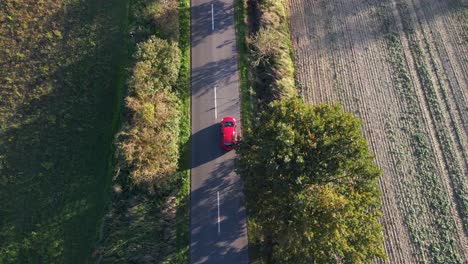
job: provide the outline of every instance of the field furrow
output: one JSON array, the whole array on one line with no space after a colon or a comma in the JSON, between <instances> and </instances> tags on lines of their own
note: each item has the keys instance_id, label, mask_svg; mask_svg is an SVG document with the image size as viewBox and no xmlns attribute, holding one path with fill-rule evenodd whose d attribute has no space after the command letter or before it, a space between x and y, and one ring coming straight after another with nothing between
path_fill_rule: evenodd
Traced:
<instances>
[{"instance_id":1,"label":"field furrow","mask_svg":"<svg viewBox=\"0 0 468 264\"><path fill-rule=\"evenodd\" d=\"M445 171L441 176L448 175L446 181L451 184L446 188L452 188L455 197L451 199L453 210L456 210L458 203L458 213L460 217L455 217L455 223L457 223L457 230L462 245L467 243L463 233L463 224L465 229L468 227L468 217L467 219L468 208L463 205L467 203L466 176L466 161L463 149L463 141L459 139L467 135L459 130L453 109L447 97L447 91L451 87L444 86L441 81L442 77L439 68L439 63L440 59L434 55L432 45L435 41L432 40L426 17L421 18L422 14L423 6L418 0L413 0L413 10L419 10L414 12L418 21L417 26L421 28L415 31L420 42L423 47L415 50L416 55L415 58L420 62L418 67L420 79L423 84L425 98L431 112L433 130L437 136L434 145L439 143L441 160L445 162ZM426 2L424 6L428 6Z\"/></svg>"},{"instance_id":2,"label":"field furrow","mask_svg":"<svg viewBox=\"0 0 468 264\"><path fill-rule=\"evenodd\" d=\"M467 146L467 100L466 43L460 40L463 28L459 23L462 16L457 5L433 0L340 0L324 1L288 0L298 88L303 99L311 104L322 102L339 102L348 110L358 114L364 122L363 132L376 156L376 162L385 171L380 180L384 215L382 219L385 236L385 247L391 263L459 263L466 262L466 235L464 231L464 204L466 200Z\"/></svg>"}]
</instances>

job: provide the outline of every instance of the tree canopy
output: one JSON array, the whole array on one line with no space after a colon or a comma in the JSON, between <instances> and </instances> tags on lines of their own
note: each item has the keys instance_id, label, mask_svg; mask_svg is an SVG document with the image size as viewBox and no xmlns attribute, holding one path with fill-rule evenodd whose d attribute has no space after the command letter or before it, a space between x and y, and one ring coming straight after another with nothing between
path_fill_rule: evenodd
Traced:
<instances>
[{"instance_id":1,"label":"tree canopy","mask_svg":"<svg viewBox=\"0 0 468 264\"><path fill-rule=\"evenodd\" d=\"M340 262L351 263L368 262L377 257L384 257L382 228L379 222L381 211L380 193L377 183L381 170L373 163L373 155L369 152L367 142L359 130L362 124L358 117L344 111L341 106L324 104L310 107L299 99L289 99L271 103L269 108L260 114L255 125L238 146L238 171L244 180L250 219L256 223L269 263L327 263Z\"/></svg>"}]
</instances>

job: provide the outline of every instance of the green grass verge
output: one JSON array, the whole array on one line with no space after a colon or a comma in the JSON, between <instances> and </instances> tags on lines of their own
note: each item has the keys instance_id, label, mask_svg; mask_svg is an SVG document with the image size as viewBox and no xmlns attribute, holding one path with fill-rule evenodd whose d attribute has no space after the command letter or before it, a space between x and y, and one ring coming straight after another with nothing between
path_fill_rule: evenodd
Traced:
<instances>
[{"instance_id":1,"label":"green grass verge","mask_svg":"<svg viewBox=\"0 0 468 264\"><path fill-rule=\"evenodd\" d=\"M241 102L241 110L243 129L247 130L250 128L253 116L253 108L252 95L253 97L251 83L249 79L249 50L246 43L246 40L248 32L247 17L246 0L235 0L235 22L237 46L238 51L239 55L238 61L239 65L240 84Z\"/></svg>"},{"instance_id":2,"label":"green grass verge","mask_svg":"<svg viewBox=\"0 0 468 264\"><path fill-rule=\"evenodd\" d=\"M253 105L252 98L253 96L251 83L249 79L249 50L246 43L247 35L249 31L247 21L247 13L246 0L235 0L234 4L235 10L235 22L237 46L239 56L238 61L239 65L241 104L241 111L243 130L248 134L251 127L251 123L253 118ZM251 234L253 228L253 223L248 219L247 225L249 249L249 258L252 263L253 258L251 257L258 255L257 252L256 247L251 246L255 244L254 240L255 236Z\"/></svg>"},{"instance_id":3,"label":"green grass verge","mask_svg":"<svg viewBox=\"0 0 468 264\"><path fill-rule=\"evenodd\" d=\"M190 32L190 0L180 0L179 13L179 24L180 28L179 47L182 53L182 60L179 75L178 89L181 106L180 139L180 154L178 174L180 178L181 182L177 196L177 201L178 207L176 215L176 223L177 221L176 232L177 240L176 242L177 252L172 263L188 263L189 257L189 209L190 181L190 137L191 133L190 110Z\"/></svg>"}]
</instances>

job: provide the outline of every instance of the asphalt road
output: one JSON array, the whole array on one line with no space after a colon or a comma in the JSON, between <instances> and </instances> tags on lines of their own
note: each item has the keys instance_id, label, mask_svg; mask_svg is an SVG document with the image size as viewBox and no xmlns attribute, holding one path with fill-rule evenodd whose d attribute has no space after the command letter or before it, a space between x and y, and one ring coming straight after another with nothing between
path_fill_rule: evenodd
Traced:
<instances>
[{"instance_id":1,"label":"asphalt road","mask_svg":"<svg viewBox=\"0 0 468 264\"><path fill-rule=\"evenodd\" d=\"M233 0L192 0L191 6L192 80L192 124L191 153L192 157L191 178L191 213L190 226L191 230L190 263L210 263L237 264L248 263L248 255L246 221L246 212L243 204L244 200L241 180L234 170L235 151L226 152L220 148L220 132L219 123L222 118L227 115L235 117L240 128L240 107L236 42L235 37Z\"/></svg>"}]
</instances>

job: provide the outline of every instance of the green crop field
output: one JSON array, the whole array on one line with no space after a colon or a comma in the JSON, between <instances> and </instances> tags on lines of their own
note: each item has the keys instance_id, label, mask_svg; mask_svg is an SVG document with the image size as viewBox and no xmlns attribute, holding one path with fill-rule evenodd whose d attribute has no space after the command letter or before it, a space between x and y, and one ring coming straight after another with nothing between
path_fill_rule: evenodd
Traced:
<instances>
[{"instance_id":1,"label":"green crop field","mask_svg":"<svg viewBox=\"0 0 468 264\"><path fill-rule=\"evenodd\" d=\"M109 201L113 150L112 143L119 121L122 92L124 85L124 70L128 54L126 26L127 22L127 0L109 1L87 1L83 0L51 1L4 0L0 5L0 263L83 263L88 257L96 240L102 217Z\"/></svg>"}]
</instances>

